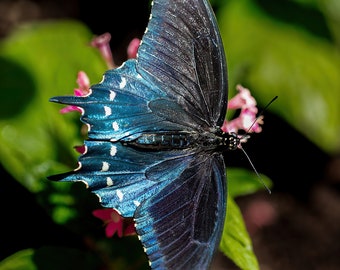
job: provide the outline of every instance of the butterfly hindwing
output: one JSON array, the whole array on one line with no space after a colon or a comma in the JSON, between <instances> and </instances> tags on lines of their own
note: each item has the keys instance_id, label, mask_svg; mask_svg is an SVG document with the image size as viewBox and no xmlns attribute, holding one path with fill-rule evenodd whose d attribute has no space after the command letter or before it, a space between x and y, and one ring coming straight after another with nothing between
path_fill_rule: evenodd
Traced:
<instances>
[{"instance_id":1,"label":"butterfly hindwing","mask_svg":"<svg viewBox=\"0 0 340 270\"><path fill-rule=\"evenodd\" d=\"M54 180L69 181L83 181L91 191L95 193L100 199L101 203L104 207L113 208L119 211L123 217L133 217L136 209L143 201L157 193L166 185L171 185L172 179L178 178L187 166L194 151L152 151L148 152L125 146L120 142L96 141L86 141L85 143L86 152L79 159L79 167L75 171L51 177L50 178Z\"/></svg>"},{"instance_id":2,"label":"butterfly hindwing","mask_svg":"<svg viewBox=\"0 0 340 270\"><path fill-rule=\"evenodd\" d=\"M137 210L135 215L136 229L148 255L150 260L152 269L206 269L209 265L213 254L219 242L222 230L225 214L225 187L224 180L225 175L223 158L221 154L203 155L196 153L191 159L189 164L183 172L175 178L159 192L145 201Z\"/></svg>"}]
</instances>

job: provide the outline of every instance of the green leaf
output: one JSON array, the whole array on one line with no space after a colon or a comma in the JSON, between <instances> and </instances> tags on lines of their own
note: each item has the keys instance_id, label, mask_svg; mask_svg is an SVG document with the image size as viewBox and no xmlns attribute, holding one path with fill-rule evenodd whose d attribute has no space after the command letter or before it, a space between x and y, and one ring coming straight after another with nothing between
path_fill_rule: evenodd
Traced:
<instances>
[{"instance_id":1,"label":"green leaf","mask_svg":"<svg viewBox=\"0 0 340 270\"><path fill-rule=\"evenodd\" d=\"M44 188L46 176L55 172L63 166L63 168L76 166L76 151L71 151L73 146L82 143L79 131L79 114L67 115L60 115L59 111L62 107L48 101L50 97L57 95L73 94L73 90L76 86L77 71L83 70L87 73L93 83L99 82L106 68L97 50L88 46L93 34L83 25L74 21L60 21L28 25L18 30L11 36L3 41L0 46L0 90L0 161L11 175L32 192L37 192ZM58 164L58 160L63 160L63 164Z\"/></svg>"},{"instance_id":2,"label":"green leaf","mask_svg":"<svg viewBox=\"0 0 340 270\"><path fill-rule=\"evenodd\" d=\"M258 261L253 251L252 243L247 231L240 211L233 199L229 195L227 205L227 215L222 237L220 244L220 250L236 264L240 269L247 270L255 270L259 269Z\"/></svg>"},{"instance_id":3,"label":"green leaf","mask_svg":"<svg viewBox=\"0 0 340 270\"><path fill-rule=\"evenodd\" d=\"M340 96L340 57L337 46L323 37L315 35L304 28L288 23L269 15L256 5L256 1L240 0L231 0L218 13L219 23L224 42L228 60L231 88L237 83L241 83L250 89L260 105L265 106L274 96L279 95L278 100L270 106L270 110L283 118L297 130L323 150L329 153L337 153L340 149L340 108L339 104Z\"/></svg>"},{"instance_id":4,"label":"green leaf","mask_svg":"<svg viewBox=\"0 0 340 270\"><path fill-rule=\"evenodd\" d=\"M228 192L230 197L234 198L238 196L247 195L254 193L257 191L272 187L272 183L270 179L266 176L262 174L258 175L254 172L247 170L239 168L228 168L227 170Z\"/></svg>"},{"instance_id":5,"label":"green leaf","mask_svg":"<svg viewBox=\"0 0 340 270\"><path fill-rule=\"evenodd\" d=\"M228 187L227 211L222 238L220 244L220 250L242 269L254 270L259 269L257 260L252 248L252 244L251 239L246 229L243 219L243 217L238 207L233 198L239 196L248 195L272 186L272 183L269 178L264 175L260 175L261 179L259 179L259 176L254 172L239 168L228 168L227 173Z\"/></svg>"},{"instance_id":6,"label":"green leaf","mask_svg":"<svg viewBox=\"0 0 340 270\"><path fill-rule=\"evenodd\" d=\"M0 262L0 270L36 270L38 269L34 262L33 261L34 250L32 249L27 249L25 250L21 250L10 256Z\"/></svg>"}]
</instances>

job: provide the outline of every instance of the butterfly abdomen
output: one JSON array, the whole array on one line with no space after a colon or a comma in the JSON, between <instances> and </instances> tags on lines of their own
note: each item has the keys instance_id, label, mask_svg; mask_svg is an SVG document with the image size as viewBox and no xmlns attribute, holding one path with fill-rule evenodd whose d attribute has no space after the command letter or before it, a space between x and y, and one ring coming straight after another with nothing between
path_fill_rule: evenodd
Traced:
<instances>
[{"instance_id":1,"label":"butterfly abdomen","mask_svg":"<svg viewBox=\"0 0 340 270\"><path fill-rule=\"evenodd\" d=\"M125 142L126 145L134 146L134 147L152 150L160 150L183 149L191 147L196 144L195 143L198 137L198 134L193 132L186 132L174 131L172 132L144 133L132 141Z\"/></svg>"}]
</instances>

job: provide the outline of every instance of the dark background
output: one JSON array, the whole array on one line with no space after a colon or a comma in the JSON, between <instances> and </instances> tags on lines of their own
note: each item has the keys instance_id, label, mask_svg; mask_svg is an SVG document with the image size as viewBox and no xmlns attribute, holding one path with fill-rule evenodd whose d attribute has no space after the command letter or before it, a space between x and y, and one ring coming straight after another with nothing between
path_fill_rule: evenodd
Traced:
<instances>
[{"instance_id":1,"label":"dark background","mask_svg":"<svg viewBox=\"0 0 340 270\"><path fill-rule=\"evenodd\" d=\"M340 160L336 157L330 157L277 116L271 114L270 110L264 112L265 124L262 133L253 136L244 147L258 171L270 177L274 184L271 196L266 191L236 199L243 213L262 269L339 269L340 259L340 210L339 182L340 178L339 164ZM96 35L108 32L112 34L111 46L116 64L126 59L125 51L128 43L134 37L142 37L149 15L148 0L111 1L110 7L107 1L100 0L92 1L56 1L0 0L0 37L4 38L18 25L26 21L71 18L84 21ZM36 248L46 245L65 245L73 247L82 247L82 241L74 234L53 223L45 212L36 202L34 197L19 184L1 167L1 178L0 199L2 216L7 220L2 223L0 236L0 260L23 248ZM227 166L239 166L251 169L249 162L240 150L226 155ZM217 257L215 269L224 269L220 264L228 265L231 270L233 265L223 257ZM24 215L27 209L34 209L29 216Z\"/></svg>"}]
</instances>

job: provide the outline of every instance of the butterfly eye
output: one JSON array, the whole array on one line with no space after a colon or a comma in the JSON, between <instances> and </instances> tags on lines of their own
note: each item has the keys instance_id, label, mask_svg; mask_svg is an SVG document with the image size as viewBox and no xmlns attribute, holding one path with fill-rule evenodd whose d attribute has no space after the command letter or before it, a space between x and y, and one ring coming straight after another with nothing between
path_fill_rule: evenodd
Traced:
<instances>
[{"instance_id":1,"label":"butterfly eye","mask_svg":"<svg viewBox=\"0 0 340 270\"><path fill-rule=\"evenodd\" d=\"M237 134L233 132L225 134L225 144L228 148L228 150L234 150L238 149L239 146L241 142L241 140Z\"/></svg>"}]
</instances>

